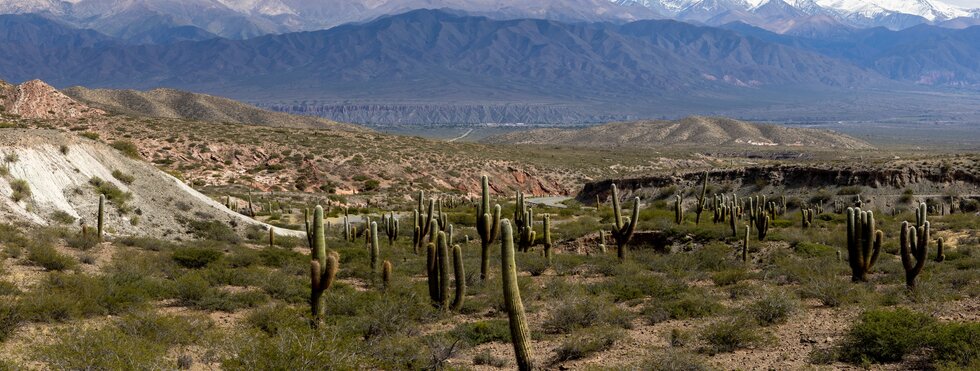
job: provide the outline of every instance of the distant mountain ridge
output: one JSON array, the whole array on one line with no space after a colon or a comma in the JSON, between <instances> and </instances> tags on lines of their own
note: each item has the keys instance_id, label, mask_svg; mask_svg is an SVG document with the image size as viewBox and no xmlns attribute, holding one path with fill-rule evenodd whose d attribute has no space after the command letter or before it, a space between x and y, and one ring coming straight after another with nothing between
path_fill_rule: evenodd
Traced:
<instances>
[{"instance_id":1,"label":"distant mountain ridge","mask_svg":"<svg viewBox=\"0 0 980 371\"><path fill-rule=\"evenodd\" d=\"M40 80L31 80L18 85L12 85L0 79L0 115L15 115L19 117L31 119L51 119L84 118L105 115L104 111L90 107L71 98Z\"/></svg>"},{"instance_id":2,"label":"distant mountain ridge","mask_svg":"<svg viewBox=\"0 0 980 371\"><path fill-rule=\"evenodd\" d=\"M867 143L849 136L830 131L752 123L724 118L693 116L678 120L639 121L611 123L582 129L541 129L503 134L483 139L484 143L505 144L522 144L559 145L608 148L621 147L656 148L667 146L717 146L768 147L772 146L856 149L867 149L873 147Z\"/></svg>"},{"instance_id":3,"label":"distant mountain ridge","mask_svg":"<svg viewBox=\"0 0 980 371\"><path fill-rule=\"evenodd\" d=\"M63 91L69 96L92 107L97 107L106 111L140 117L150 117L169 118L215 122L225 122L277 127L310 128L328 128L357 131L365 130L358 126L340 123L317 117L293 115L265 110L225 98L202 94L198 94L171 89L156 89L149 91L98 89L89 89L82 87L73 87Z\"/></svg>"}]
</instances>

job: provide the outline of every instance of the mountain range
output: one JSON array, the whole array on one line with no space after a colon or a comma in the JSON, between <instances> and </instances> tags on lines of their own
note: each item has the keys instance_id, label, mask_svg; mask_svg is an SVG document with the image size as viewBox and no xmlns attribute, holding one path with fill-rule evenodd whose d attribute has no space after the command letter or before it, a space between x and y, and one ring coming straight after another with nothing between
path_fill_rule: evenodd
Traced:
<instances>
[{"instance_id":1,"label":"mountain range","mask_svg":"<svg viewBox=\"0 0 980 371\"><path fill-rule=\"evenodd\" d=\"M265 107L300 113L326 113L327 118L365 123L581 122L699 114L733 114L744 117L793 111L788 115L768 119L840 119L875 113L928 116L924 110L958 111L949 97L934 94L937 88L967 89L965 105L973 105L980 79L980 26L961 30L922 25L897 32L882 28L841 30L832 36L808 37L780 34L735 21L722 27L699 26L671 20L645 20L626 23L599 22L593 23L532 19L499 20L436 10L417 10L364 23L339 26L328 30L260 36L243 40L216 38L206 40L138 45L88 29L80 29L36 15L0 15L0 78L17 82L40 78L62 88L79 84L91 88L151 89L165 87L225 96ZM865 102L859 105L853 102L870 97L881 101Z\"/></svg>"},{"instance_id":2,"label":"mountain range","mask_svg":"<svg viewBox=\"0 0 980 371\"><path fill-rule=\"evenodd\" d=\"M925 23L959 29L980 23L980 9L963 9L933 0L535 0L279 0L0 0L0 14L35 14L73 27L89 29L135 44L156 44L216 38L244 39L271 34L322 30L344 24L366 22L385 16L421 9L450 9L461 14L485 16L500 20L531 18L570 22L607 22L622 23L647 19L672 19L713 26L734 22L741 22L779 33L804 35L816 32L831 32L835 29L881 27L897 30Z\"/></svg>"}]
</instances>

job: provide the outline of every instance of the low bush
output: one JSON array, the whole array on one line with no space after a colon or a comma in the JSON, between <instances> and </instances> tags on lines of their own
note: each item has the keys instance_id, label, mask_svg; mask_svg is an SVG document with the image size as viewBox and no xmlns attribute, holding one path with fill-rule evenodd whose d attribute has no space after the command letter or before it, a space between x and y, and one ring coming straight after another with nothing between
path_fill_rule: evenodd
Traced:
<instances>
[{"instance_id":1,"label":"low bush","mask_svg":"<svg viewBox=\"0 0 980 371\"><path fill-rule=\"evenodd\" d=\"M649 324L655 324L672 319L684 319L705 317L721 311L722 307L715 298L704 292L688 292L673 298L662 298L658 297L646 304L642 310L642 314Z\"/></svg>"},{"instance_id":2,"label":"low bush","mask_svg":"<svg viewBox=\"0 0 980 371\"><path fill-rule=\"evenodd\" d=\"M28 254L27 259L33 263L50 271L59 271L68 270L74 268L77 264L76 260L70 256L59 253L54 247L46 244L36 244L28 247Z\"/></svg>"},{"instance_id":3,"label":"low bush","mask_svg":"<svg viewBox=\"0 0 980 371\"><path fill-rule=\"evenodd\" d=\"M554 363L585 358L595 353L610 349L615 343L625 337L625 331L620 328L605 326L583 329L571 334L556 348Z\"/></svg>"},{"instance_id":4,"label":"low bush","mask_svg":"<svg viewBox=\"0 0 980 371\"><path fill-rule=\"evenodd\" d=\"M475 346L491 342L498 342L509 343L511 338L508 320L486 320L466 323L458 325L450 332L450 335L464 341L471 346Z\"/></svg>"},{"instance_id":5,"label":"low bush","mask_svg":"<svg viewBox=\"0 0 980 371\"><path fill-rule=\"evenodd\" d=\"M568 333L575 330L601 324L617 326L623 328L631 328L632 314L620 308L609 302L593 296L575 296L562 301L553 308L543 324L544 330L549 333Z\"/></svg>"},{"instance_id":6,"label":"low bush","mask_svg":"<svg viewBox=\"0 0 980 371\"><path fill-rule=\"evenodd\" d=\"M748 311L758 324L763 326L784 323L793 312L799 307L795 297L780 290L772 290L756 301L749 305Z\"/></svg>"},{"instance_id":7,"label":"low bush","mask_svg":"<svg viewBox=\"0 0 980 371\"><path fill-rule=\"evenodd\" d=\"M934 367L961 368L970 368L980 363L980 323L940 323L928 315L902 308L893 310L870 310L861 315L857 324L849 330L837 351L841 360L855 364L900 362L905 356L927 350L928 359Z\"/></svg>"},{"instance_id":8,"label":"low bush","mask_svg":"<svg viewBox=\"0 0 980 371\"><path fill-rule=\"evenodd\" d=\"M186 268L196 269L205 267L219 260L223 256L222 252L209 247L200 247L187 246L174 249L172 255L172 259L179 265Z\"/></svg>"},{"instance_id":9,"label":"low bush","mask_svg":"<svg viewBox=\"0 0 980 371\"><path fill-rule=\"evenodd\" d=\"M706 343L705 350L710 354L730 352L735 350L763 344L766 338L758 332L758 327L752 322L742 317L737 316L719 320L707 326L701 333L701 337Z\"/></svg>"}]
</instances>

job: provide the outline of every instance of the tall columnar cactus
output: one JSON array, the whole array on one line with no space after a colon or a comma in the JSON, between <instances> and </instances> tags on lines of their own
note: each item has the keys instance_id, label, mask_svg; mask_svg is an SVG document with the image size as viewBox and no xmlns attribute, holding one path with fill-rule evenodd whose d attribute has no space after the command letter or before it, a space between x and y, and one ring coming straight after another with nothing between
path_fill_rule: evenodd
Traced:
<instances>
[{"instance_id":1,"label":"tall columnar cactus","mask_svg":"<svg viewBox=\"0 0 980 371\"><path fill-rule=\"evenodd\" d=\"M422 239L421 218L419 211L415 210L413 213L414 224L412 237L413 241L413 250L416 254L419 253L419 248L423 243Z\"/></svg>"},{"instance_id":2,"label":"tall columnar cactus","mask_svg":"<svg viewBox=\"0 0 980 371\"><path fill-rule=\"evenodd\" d=\"M927 221L928 212L927 211L927 206L924 202L919 204L919 205L915 211L916 215L916 220L915 227L920 227L924 225Z\"/></svg>"},{"instance_id":3,"label":"tall columnar cactus","mask_svg":"<svg viewBox=\"0 0 980 371\"><path fill-rule=\"evenodd\" d=\"M766 212L760 210L756 215L755 224L757 231L759 241L763 241L767 235L769 230L769 226L771 218Z\"/></svg>"},{"instance_id":4,"label":"tall columnar cactus","mask_svg":"<svg viewBox=\"0 0 980 371\"><path fill-rule=\"evenodd\" d=\"M310 216L309 213L310 213L308 208L304 208L304 220L306 235L308 245L311 249L314 247L313 232L311 228Z\"/></svg>"},{"instance_id":5,"label":"tall columnar cactus","mask_svg":"<svg viewBox=\"0 0 980 371\"><path fill-rule=\"evenodd\" d=\"M696 225L700 225L701 215L705 208L706 198L707 194L708 180L708 173L706 170L703 175L703 180L702 191L697 201L696 216Z\"/></svg>"},{"instance_id":6,"label":"tall columnar cactus","mask_svg":"<svg viewBox=\"0 0 980 371\"><path fill-rule=\"evenodd\" d=\"M521 298L517 280L517 271L513 238L513 232L509 221L505 219L501 221L501 255L502 281L505 307L508 314L510 333L515 352L516 362L519 370L527 371L533 368L530 344L530 333L523 304Z\"/></svg>"},{"instance_id":7,"label":"tall columnar cactus","mask_svg":"<svg viewBox=\"0 0 980 371\"><path fill-rule=\"evenodd\" d=\"M438 222L439 227L443 230L446 230L448 226L448 215L443 212L443 201L441 198L438 202L438 213L436 219Z\"/></svg>"},{"instance_id":8,"label":"tall columnar cactus","mask_svg":"<svg viewBox=\"0 0 980 371\"><path fill-rule=\"evenodd\" d=\"M271 227L269 229L269 237L268 235L269 241L269 247L271 248L275 247L275 234L274 229L275 228Z\"/></svg>"},{"instance_id":9,"label":"tall columnar cactus","mask_svg":"<svg viewBox=\"0 0 980 371\"><path fill-rule=\"evenodd\" d=\"M737 233L738 207L734 200L728 209L729 215L728 219L730 228L733 234L733 238L737 238L738 234ZM751 223L751 217L750 219L750 225Z\"/></svg>"},{"instance_id":10,"label":"tall columnar cactus","mask_svg":"<svg viewBox=\"0 0 980 371\"><path fill-rule=\"evenodd\" d=\"M322 293L332 285L339 266L339 256L334 252L328 255L326 249L325 235L323 228L323 209L320 205L314 209L312 228L313 229L312 236L314 242L311 252L311 309L314 322L314 326L318 325L321 312L320 308Z\"/></svg>"},{"instance_id":11,"label":"tall columnar cactus","mask_svg":"<svg viewBox=\"0 0 980 371\"><path fill-rule=\"evenodd\" d=\"M386 291L390 287L393 270L392 264L389 260L385 260L382 265L382 286Z\"/></svg>"},{"instance_id":12,"label":"tall columnar cactus","mask_svg":"<svg viewBox=\"0 0 980 371\"><path fill-rule=\"evenodd\" d=\"M847 222L846 226L848 255L848 261L852 271L852 282L867 282L867 273L871 272L880 252L883 235L881 231L875 229L875 219L872 211L863 211L859 208L847 208Z\"/></svg>"},{"instance_id":13,"label":"tall columnar cactus","mask_svg":"<svg viewBox=\"0 0 980 371\"><path fill-rule=\"evenodd\" d=\"M679 225L683 223L683 216L684 212L683 205L683 200L682 196L678 194L679 195L675 195L674 211L675 215L675 223Z\"/></svg>"},{"instance_id":14,"label":"tall columnar cactus","mask_svg":"<svg viewBox=\"0 0 980 371\"><path fill-rule=\"evenodd\" d=\"M104 234L104 225L105 203L106 198L104 194L100 194L98 205L97 218L97 238L100 242L103 238Z\"/></svg>"},{"instance_id":15,"label":"tall columnar cactus","mask_svg":"<svg viewBox=\"0 0 980 371\"><path fill-rule=\"evenodd\" d=\"M437 305L441 302L440 293L440 281L438 255L438 249L436 243L429 243L426 248L427 254L427 259L426 263L427 271L427 281L430 298L433 304Z\"/></svg>"},{"instance_id":16,"label":"tall columnar cactus","mask_svg":"<svg viewBox=\"0 0 980 371\"><path fill-rule=\"evenodd\" d=\"M500 223L501 209L499 205L495 205L492 212L490 208L489 179L486 175L481 177L482 195L481 202L477 208L476 213L476 226L477 232L481 240L481 280L485 280L488 276L489 272L489 249L491 244L497 237Z\"/></svg>"},{"instance_id":17,"label":"tall columnar cactus","mask_svg":"<svg viewBox=\"0 0 980 371\"><path fill-rule=\"evenodd\" d=\"M458 245L453 245L453 261L455 281L455 288L456 290L454 299L451 307L453 311L458 311L462 309L462 307L466 293L466 283L462 251L461 247Z\"/></svg>"},{"instance_id":18,"label":"tall columnar cactus","mask_svg":"<svg viewBox=\"0 0 980 371\"><path fill-rule=\"evenodd\" d=\"M626 260L626 245L633 236L639 217L639 197L635 197L631 217L623 217L619 200L618 190L615 184L612 185L612 198L614 222L612 230L612 234L617 246L617 255L620 260Z\"/></svg>"},{"instance_id":19,"label":"tall columnar cactus","mask_svg":"<svg viewBox=\"0 0 980 371\"><path fill-rule=\"evenodd\" d=\"M927 253L927 244L929 237L929 222L925 221L923 225L917 228L911 225L907 222L903 222L901 227L900 244L900 253L906 278L906 284L909 289L914 289L916 285L915 279L922 270L926 261Z\"/></svg>"},{"instance_id":20,"label":"tall columnar cactus","mask_svg":"<svg viewBox=\"0 0 980 371\"><path fill-rule=\"evenodd\" d=\"M748 249L748 245L750 232L750 228L747 224L745 227L745 234L742 241L742 258L743 262L747 262Z\"/></svg>"},{"instance_id":21,"label":"tall columnar cactus","mask_svg":"<svg viewBox=\"0 0 980 371\"><path fill-rule=\"evenodd\" d=\"M945 260L944 247L944 239L942 238L938 238L937 241L937 255L935 259L936 262L942 262Z\"/></svg>"},{"instance_id":22,"label":"tall columnar cactus","mask_svg":"<svg viewBox=\"0 0 980 371\"><path fill-rule=\"evenodd\" d=\"M550 264L552 260L552 243L550 227L550 215L545 214L543 218L543 239L544 255Z\"/></svg>"},{"instance_id":23,"label":"tall columnar cactus","mask_svg":"<svg viewBox=\"0 0 980 371\"><path fill-rule=\"evenodd\" d=\"M370 265L373 278L378 273L378 261L380 254L380 250L378 234L378 226L377 222L371 222L370 229L370 238L371 242L370 253ZM371 279L376 281L376 277Z\"/></svg>"},{"instance_id":24,"label":"tall columnar cactus","mask_svg":"<svg viewBox=\"0 0 980 371\"><path fill-rule=\"evenodd\" d=\"M439 283L439 298L438 302L441 309L445 310L449 310L449 292L450 276L449 269L450 269L448 240L445 232L438 232L437 242L438 250L438 257Z\"/></svg>"},{"instance_id":25,"label":"tall columnar cactus","mask_svg":"<svg viewBox=\"0 0 980 371\"><path fill-rule=\"evenodd\" d=\"M389 246L390 247L396 242L399 236L399 222L397 217L393 211L387 218L382 218L385 227L384 227L387 238L388 238Z\"/></svg>"},{"instance_id":26,"label":"tall columnar cactus","mask_svg":"<svg viewBox=\"0 0 980 371\"><path fill-rule=\"evenodd\" d=\"M435 204L434 200L429 200L427 208L427 212L423 214L424 196L424 192L420 190L419 194L418 209L415 211L417 215L416 217L415 234L417 236L413 239L416 243L415 249L421 249L425 236L435 233L432 231L434 218L435 218L434 212ZM430 236L430 240L435 240L434 236ZM436 222L436 227L438 227L438 222Z\"/></svg>"}]
</instances>

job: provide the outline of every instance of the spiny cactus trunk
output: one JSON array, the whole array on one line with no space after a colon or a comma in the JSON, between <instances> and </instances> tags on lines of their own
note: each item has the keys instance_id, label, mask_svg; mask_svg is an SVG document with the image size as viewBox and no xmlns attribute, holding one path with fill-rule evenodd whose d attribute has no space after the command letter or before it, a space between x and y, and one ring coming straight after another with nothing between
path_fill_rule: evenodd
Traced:
<instances>
[{"instance_id":1,"label":"spiny cactus trunk","mask_svg":"<svg viewBox=\"0 0 980 371\"><path fill-rule=\"evenodd\" d=\"M550 265L552 261L552 244L550 226L550 215L546 214L543 219L543 237L544 255Z\"/></svg>"},{"instance_id":2,"label":"spiny cactus trunk","mask_svg":"<svg viewBox=\"0 0 980 371\"><path fill-rule=\"evenodd\" d=\"M481 183L482 194L481 202L476 211L476 226L477 232L481 240L481 269L480 274L481 280L487 280L489 273L489 262L490 246L497 237L500 223L501 209L499 205L495 205L492 211L490 210L489 179L487 176L481 176Z\"/></svg>"},{"instance_id":3,"label":"spiny cactus trunk","mask_svg":"<svg viewBox=\"0 0 980 371\"><path fill-rule=\"evenodd\" d=\"M846 229L847 235L848 261L852 271L852 282L866 282L868 273L872 271L879 254L883 236L881 231L875 229L875 219L872 211L863 211L859 208L848 208Z\"/></svg>"},{"instance_id":4,"label":"spiny cactus trunk","mask_svg":"<svg viewBox=\"0 0 980 371\"><path fill-rule=\"evenodd\" d=\"M382 265L382 286L385 291L390 287L392 278L393 268L392 264L389 260L385 260Z\"/></svg>"},{"instance_id":5,"label":"spiny cactus trunk","mask_svg":"<svg viewBox=\"0 0 980 371\"><path fill-rule=\"evenodd\" d=\"M942 238L938 238L937 241L937 255L935 259L936 263L945 261L944 246L944 239Z\"/></svg>"},{"instance_id":6,"label":"spiny cactus trunk","mask_svg":"<svg viewBox=\"0 0 980 371\"><path fill-rule=\"evenodd\" d=\"M371 242L370 253L370 266L372 274L372 280L376 280L378 278L375 278L378 272L378 261L380 253L380 248L378 234L378 227L377 222L372 222L370 226L370 238Z\"/></svg>"},{"instance_id":7,"label":"spiny cactus trunk","mask_svg":"<svg viewBox=\"0 0 980 371\"><path fill-rule=\"evenodd\" d=\"M311 294L310 303L312 315L311 327L318 328L322 314L321 306L323 293L332 286L335 280L337 271L339 270L339 256L333 251L324 261L327 264L321 265L319 261L315 259L311 259Z\"/></svg>"},{"instance_id":8,"label":"spiny cactus trunk","mask_svg":"<svg viewBox=\"0 0 980 371\"><path fill-rule=\"evenodd\" d=\"M449 251L447 237L445 232L439 232L438 238L438 261L437 261L439 277L439 298L438 302L441 309L445 310L449 310L449 287L450 281L449 264Z\"/></svg>"},{"instance_id":9,"label":"spiny cactus trunk","mask_svg":"<svg viewBox=\"0 0 980 371\"><path fill-rule=\"evenodd\" d=\"M453 247L453 260L455 280L455 288L456 290L454 299L452 303L452 311L458 311L462 309L463 304L466 293L466 287L464 265L463 261L462 250L458 244Z\"/></svg>"},{"instance_id":10,"label":"spiny cactus trunk","mask_svg":"<svg viewBox=\"0 0 980 371\"><path fill-rule=\"evenodd\" d=\"M620 206L617 187L613 183L612 190L612 198L614 222L612 234L617 246L617 256L621 261L625 261L626 257L626 245L632 237L639 218L639 197L635 197L634 200L632 215L631 217L623 217Z\"/></svg>"},{"instance_id":11,"label":"spiny cactus trunk","mask_svg":"<svg viewBox=\"0 0 980 371\"><path fill-rule=\"evenodd\" d=\"M509 221L505 219L501 221L501 255L502 279L505 307L508 314L510 331L518 370L525 371L531 370L533 366L531 359L530 335L524 308L521 298L517 280L517 271L513 238L513 232Z\"/></svg>"},{"instance_id":12,"label":"spiny cactus trunk","mask_svg":"<svg viewBox=\"0 0 980 371\"><path fill-rule=\"evenodd\" d=\"M438 261L438 249L435 243L429 243L426 248L427 254L427 280L430 298L433 304L436 305L441 302L440 293L440 285L439 281L440 279Z\"/></svg>"},{"instance_id":13,"label":"spiny cactus trunk","mask_svg":"<svg viewBox=\"0 0 980 371\"><path fill-rule=\"evenodd\" d=\"M750 227L746 224L745 230L745 234L742 243L742 258L743 262L747 262L748 246L750 231Z\"/></svg>"},{"instance_id":14,"label":"spiny cactus trunk","mask_svg":"<svg viewBox=\"0 0 980 371\"><path fill-rule=\"evenodd\" d=\"M102 241L104 237L104 224L105 202L105 195L100 195L98 206L97 217L97 240Z\"/></svg>"},{"instance_id":15,"label":"spiny cactus trunk","mask_svg":"<svg viewBox=\"0 0 980 371\"><path fill-rule=\"evenodd\" d=\"M923 225L917 228L909 225L908 222L903 222L901 227L900 244L900 253L906 278L906 284L909 289L915 289L916 285L916 278L921 272L924 266L927 256L927 247L930 231L930 226L928 221L924 221Z\"/></svg>"},{"instance_id":16,"label":"spiny cactus trunk","mask_svg":"<svg viewBox=\"0 0 980 371\"><path fill-rule=\"evenodd\" d=\"M706 197L707 193L708 179L708 173L709 172L705 171L703 177L703 182L702 191L699 198L697 202L696 217L696 225L700 225L701 215L705 208Z\"/></svg>"}]
</instances>

